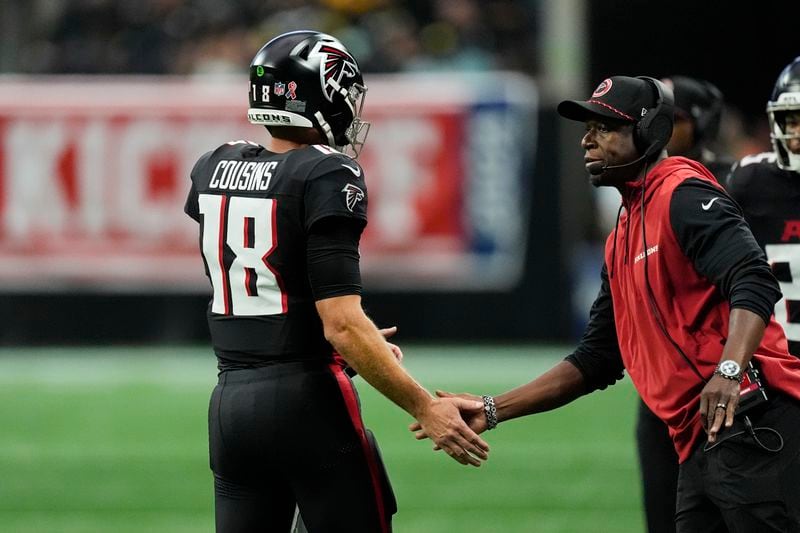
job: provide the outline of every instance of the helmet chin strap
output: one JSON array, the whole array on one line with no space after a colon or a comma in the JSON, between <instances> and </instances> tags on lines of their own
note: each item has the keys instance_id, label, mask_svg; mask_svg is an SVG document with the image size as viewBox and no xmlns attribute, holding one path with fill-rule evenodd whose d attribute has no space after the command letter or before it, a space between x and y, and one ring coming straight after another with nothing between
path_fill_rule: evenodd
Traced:
<instances>
[{"instance_id":1,"label":"helmet chin strap","mask_svg":"<svg viewBox=\"0 0 800 533\"><path fill-rule=\"evenodd\" d=\"M321 112L317 111L314 116L326 137L328 145L333 147L337 146L335 142L334 136L330 126L324 118Z\"/></svg>"},{"instance_id":2,"label":"helmet chin strap","mask_svg":"<svg viewBox=\"0 0 800 533\"><path fill-rule=\"evenodd\" d=\"M796 172L800 172L800 155L792 152L788 150L788 147L786 147L788 158L789 166L788 170Z\"/></svg>"}]
</instances>

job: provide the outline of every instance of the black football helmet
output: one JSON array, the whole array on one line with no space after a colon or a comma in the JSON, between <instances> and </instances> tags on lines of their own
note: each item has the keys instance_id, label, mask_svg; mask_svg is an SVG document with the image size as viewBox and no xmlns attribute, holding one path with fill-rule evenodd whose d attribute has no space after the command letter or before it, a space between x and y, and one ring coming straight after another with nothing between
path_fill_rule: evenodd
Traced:
<instances>
[{"instance_id":1,"label":"black football helmet","mask_svg":"<svg viewBox=\"0 0 800 533\"><path fill-rule=\"evenodd\" d=\"M773 147L777 157L777 164L782 169L800 172L800 154L795 154L788 149L787 141L794 138L800 138L800 133L790 134L786 133L786 116L788 112L800 113L800 55L794 61L785 67L777 79L770 99L767 104L767 110Z\"/></svg>"},{"instance_id":2,"label":"black football helmet","mask_svg":"<svg viewBox=\"0 0 800 533\"><path fill-rule=\"evenodd\" d=\"M330 146L343 150L350 149L356 158L368 134L369 124L360 119L366 89L361 72L355 59L337 39L327 34L306 30L285 33L272 39L259 50L251 63L248 119L251 123L274 127L290 126L315 128Z\"/></svg>"},{"instance_id":3,"label":"black football helmet","mask_svg":"<svg viewBox=\"0 0 800 533\"><path fill-rule=\"evenodd\" d=\"M681 76L674 76L661 80L672 87L675 97L676 114L682 113L690 119L694 126L694 144L714 141L718 136L724 103L724 98L720 90L713 84L705 80Z\"/></svg>"}]
</instances>

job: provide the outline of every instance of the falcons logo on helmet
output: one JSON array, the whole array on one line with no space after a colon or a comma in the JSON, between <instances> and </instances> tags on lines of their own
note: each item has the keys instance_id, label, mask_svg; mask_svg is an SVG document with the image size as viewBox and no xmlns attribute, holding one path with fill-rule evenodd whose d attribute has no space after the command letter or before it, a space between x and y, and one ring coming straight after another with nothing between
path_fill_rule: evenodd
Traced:
<instances>
[{"instance_id":1,"label":"falcons logo on helmet","mask_svg":"<svg viewBox=\"0 0 800 533\"><path fill-rule=\"evenodd\" d=\"M340 191L346 193L346 204L349 211L353 212L355 207L358 202L364 199L365 195L362 189L352 184L348 184Z\"/></svg>"},{"instance_id":2,"label":"falcons logo on helmet","mask_svg":"<svg viewBox=\"0 0 800 533\"><path fill-rule=\"evenodd\" d=\"M309 55L309 57L316 55L322 56L320 59L320 81L326 98L331 102L334 94L337 90L337 88L342 86L342 81L344 77L353 78L357 76L359 72L357 65L353 57L336 43L319 41Z\"/></svg>"}]
</instances>

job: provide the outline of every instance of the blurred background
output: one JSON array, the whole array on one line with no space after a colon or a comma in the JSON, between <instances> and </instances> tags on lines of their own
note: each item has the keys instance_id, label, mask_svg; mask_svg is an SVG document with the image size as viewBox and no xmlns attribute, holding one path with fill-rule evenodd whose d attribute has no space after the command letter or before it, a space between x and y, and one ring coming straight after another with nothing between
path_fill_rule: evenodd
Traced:
<instances>
[{"instance_id":1,"label":"blurred background","mask_svg":"<svg viewBox=\"0 0 800 533\"><path fill-rule=\"evenodd\" d=\"M577 0L416 1L362 0L290 1L130 0L7 0L0 5L0 162L0 289L3 293L1 344L116 342L200 342L207 337L202 309L208 290L196 253L195 228L181 212L191 166L201 153L227 140L245 138L262 143L266 132L247 123L243 115L246 68L255 51L273 35L293 29L312 27L338 36L360 61L370 86L365 115L375 123L363 160L371 186L371 223L364 247L367 305L378 323L398 323L406 339L442 340L565 341L578 335L596 288L597 246L608 229L580 164L580 125L558 120L553 107L562 98L584 98L599 81L613 74L664 76L679 74L705 78L719 86L727 98L719 149L736 157L769 149L764 106L779 70L797 54L791 25L799 9L791 3L769 3L744 15L706 3L674 2L668 10L644 0L600 3Z\"/></svg>"},{"instance_id":2,"label":"blurred background","mask_svg":"<svg viewBox=\"0 0 800 533\"><path fill-rule=\"evenodd\" d=\"M387 0L4 0L0 5L0 373L4 399L0 411L0 531L198 531L211 529L211 480L205 460L205 401L216 376L204 315L210 289L198 254L196 226L182 212L192 163L204 152L234 138L264 143L267 132L246 122L247 67L256 50L274 35L294 29L317 29L338 36L360 62L368 87L364 117L374 123L361 161L370 187L370 224L362 246L366 309L380 326L398 325L410 367L426 385L498 393L538 374L565 354L580 335L598 286L602 244L609 226L603 205L586 180L579 144L583 125L559 120L554 107L562 98L585 98L601 80L611 75L694 76L716 83L727 99L717 150L737 158L770 149L765 106L778 72L800 52L795 33L800 7L794 2L763 2L743 10L697 1L479 0L397 1ZM397 531L517 531L642 530L632 431L633 388L626 382L604 400L553 418L546 442L529 442L543 431L538 422L524 422L496 436L496 450L510 450L489 472L464 474L405 436L403 415L364 387L366 417L381 428L401 508ZM441 500L436 492L415 494L421 464L444 469L431 479L468 487L460 500ZM519 497L485 503L479 487L493 484ZM533 478L550 471L551 491L519 473L523 462ZM576 446L588 436L577 428L589 429L598 448ZM586 427L586 408L606 423ZM616 479L620 490L603 493L603 480ZM614 411L614 424L601 417Z\"/></svg>"}]
</instances>

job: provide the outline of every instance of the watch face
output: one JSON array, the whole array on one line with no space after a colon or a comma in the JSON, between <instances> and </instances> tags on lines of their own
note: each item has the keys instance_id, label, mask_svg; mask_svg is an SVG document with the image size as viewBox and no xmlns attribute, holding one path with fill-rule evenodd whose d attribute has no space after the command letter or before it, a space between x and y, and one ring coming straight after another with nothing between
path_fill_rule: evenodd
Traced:
<instances>
[{"instance_id":1,"label":"watch face","mask_svg":"<svg viewBox=\"0 0 800 533\"><path fill-rule=\"evenodd\" d=\"M719 369L721 373L727 376L735 376L739 374L740 370L740 365L734 361L727 360L719 364Z\"/></svg>"}]
</instances>

